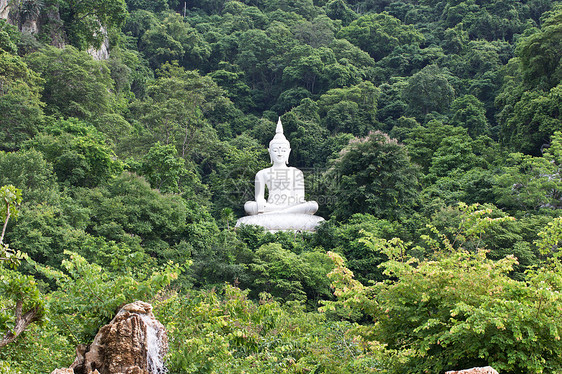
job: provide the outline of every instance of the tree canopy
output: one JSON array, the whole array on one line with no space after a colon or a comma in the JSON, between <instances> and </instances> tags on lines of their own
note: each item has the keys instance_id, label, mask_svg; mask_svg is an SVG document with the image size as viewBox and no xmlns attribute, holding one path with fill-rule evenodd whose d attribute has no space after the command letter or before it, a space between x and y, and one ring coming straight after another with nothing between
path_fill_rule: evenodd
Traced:
<instances>
[{"instance_id":1,"label":"tree canopy","mask_svg":"<svg viewBox=\"0 0 562 374\"><path fill-rule=\"evenodd\" d=\"M561 368L559 295L562 192L560 169L562 162L562 8L557 0L487 1L227 0L14 0L1 12L0 43L0 373L40 373L71 364L77 344L89 344L97 329L110 320L120 305L138 298L149 300L170 334L169 373L427 373L490 364L503 373L559 373ZM254 175L269 165L267 147L280 117L291 146L289 165L304 171L306 200L315 200L325 221L315 232L267 232L256 226L235 227L247 201L255 200Z\"/></svg>"}]
</instances>

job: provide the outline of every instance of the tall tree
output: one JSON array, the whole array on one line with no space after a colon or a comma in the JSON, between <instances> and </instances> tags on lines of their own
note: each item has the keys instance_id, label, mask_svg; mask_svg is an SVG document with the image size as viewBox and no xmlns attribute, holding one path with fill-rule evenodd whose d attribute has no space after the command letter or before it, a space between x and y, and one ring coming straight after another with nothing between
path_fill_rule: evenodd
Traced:
<instances>
[{"instance_id":1,"label":"tall tree","mask_svg":"<svg viewBox=\"0 0 562 374\"><path fill-rule=\"evenodd\" d=\"M216 134L205 117L219 104L232 104L228 99L222 96L223 92L210 77L202 77L195 71L187 71L175 64L164 64L159 72L160 76L149 84L146 91L147 97L134 103L131 107L132 114L144 125L149 138L148 142L153 144L158 141L166 145L171 144L177 147L179 155L185 159L195 155L207 143L215 140Z\"/></svg>"},{"instance_id":2,"label":"tall tree","mask_svg":"<svg viewBox=\"0 0 562 374\"><path fill-rule=\"evenodd\" d=\"M408 104L410 113L422 117L434 111L439 113L443 113L448 110L456 92L448 80L448 74L436 65L431 65L424 68L420 71L409 78L406 86L404 87L402 95Z\"/></svg>"},{"instance_id":3,"label":"tall tree","mask_svg":"<svg viewBox=\"0 0 562 374\"><path fill-rule=\"evenodd\" d=\"M562 119L561 115L562 101L560 97L562 90L562 42L562 7L558 6L552 11L545 14L543 25L541 29L524 38L518 43L516 51L518 58L511 61L508 67L508 75L501 92L496 99L497 104L501 109L498 117L501 127L501 134L503 142L514 150L539 156L542 148L550 143L550 138L554 132L560 129Z\"/></svg>"},{"instance_id":4,"label":"tall tree","mask_svg":"<svg viewBox=\"0 0 562 374\"><path fill-rule=\"evenodd\" d=\"M66 33L72 44L81 49L86 49L90 47L98 48L107 37L109 31L113 29L118 29L123 23L127 15L127 6L124 0L62 0L58 1L50 0L48 1L57 4L60 10L60 16L64 23Z\"/></svg>"},{"instance_id":5,"label":"tall tree","mask_svg":"<svg viewBox=\"0 0 562 374\"><path fill-rule=\"evenodd\" d=\"M548 90L562 82L562 6L558 5L554 10L543 15L544 19L541 29L528 36L520 41L517 46L517 54L520 58L521 68L525 82L532 87Z\"/></svg>"},{"instance_id":6,"label":"tall tree","mask_svg":"<svg viewBox=\"0 0 562 374\"><path fill-rule=\"evenodd\" d=\"M84 119L94 118L115 111L117 102L114 93L114 84L105 61L94 61L90 55L71 46L62 49L51 47L47 47L26 57L26 61L31 68L40 73L45 81L42 99L47 105L46 111L50 114L54 114L67 117L71 116Z\"/></svg>"},{"instance_id":7,"label":"tall tree","mask_svg":"<svg viewBox=\"0 0 562 374\"><path fill-rule=\"evenodd\" d=\"M465 95L454 100L451 105L451 111L452 115L451 124L455 126L461 126L466 128L472 137L476 137L480 135L487 135L489 132L489 127L487 119L485 115L485 109L483 103L478 100L477 98L472 95Z\"/></svg>"},{"instance_id":8,"label":"tall tree","mask_svg":"<svg viewBox=\"0 0 562 374\"><path fill-rule=\"evenodd\" d=\"M329 206L338 218L347 218L356 213L369 213L379 218L395 219L404 215L416 205L418 190L418 170L411 162L405 147L381 132L373 132L365 138L356 138L351 140L348 146L341 151L339 158L335 160L325 176L330 183L328 187L333 199Z\"/></svg>"},{"instance_id":9,"label":"tall tree","mask_svg":"<svg viewBox=\"0 0 562 374\"><path fill-rule=\"evenodd\" d=\"M17 218L19 206L22 200L21 191L12 185L5 185L0 188L0 224L2 228L0 235L0 328L0 349L15 341L17 337L25 331L31 323L42 320L45 313L45 305L44 296L40 293L37 283L33 277L23 275L16 271L7 269L6 264L16 268L23 256L18 252L13 252L4 241L7 225L10 218Z\"/></svg>"},{"instance_id":10,"label":"tall tree","mask_svg":"<svg viewBox=\"0 0 562 374\"><path fill-rule=\"evenodd\" d=\"M66 185L89 187L94 187L121 173L123 167L113 151L106 143L104 136L92 126L73 118L69 120L61 120L46 128L46 132L37 136L25 146L37 149L44 155L45 159L51 163L60 183Z\"/></svg>"},{"instance_id":11,"label":"tall tree","mask_svg":"<svg viewBox=\"0 0 562 374\"><path fill-rule=\"evenodd\" d=\"M386 13L368 14L361 17L351 23L350 25L343 28L338 32L337 37L346 39L370 54L377 61L391 53L393 49L401 45L412 44L418 44L422 42L424 38L412 25L405 25L398 19Z\"/></svg>"},{"instance_id":12,"label":"tall tree","mask_svg":"<svg viewBox=\"0 0 562 374\"><path fill-rule=\"evenodd\" d=\"M42 124L44 106L40 99L43 81L40 76L27 65L22 58L3 49L0 41L0 114L0 149L9 151L18 149L23 145L23 141L30 139L38 132ZM9 49L6 45L3 46Z\"/></svg>"}]
</instances>

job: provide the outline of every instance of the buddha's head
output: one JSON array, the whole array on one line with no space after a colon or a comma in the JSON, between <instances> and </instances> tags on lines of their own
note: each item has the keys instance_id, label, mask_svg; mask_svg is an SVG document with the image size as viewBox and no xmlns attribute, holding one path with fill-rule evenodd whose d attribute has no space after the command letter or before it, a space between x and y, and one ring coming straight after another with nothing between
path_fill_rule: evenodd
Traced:
<instances>
[{"instance_id":1,"label":"buddha's head","mask_svg":"<svg viewBox=\"0 0 562 374\"><path fill-rule=\"evenodd\" d=\"M283 129L280 117L277 124L276 133L274 137L270 142L268 150L270 155L270 159L272 164L281 163L287 164L291 150L289 141L286 138L283 133Z\"/></svg>"}]
</instances>

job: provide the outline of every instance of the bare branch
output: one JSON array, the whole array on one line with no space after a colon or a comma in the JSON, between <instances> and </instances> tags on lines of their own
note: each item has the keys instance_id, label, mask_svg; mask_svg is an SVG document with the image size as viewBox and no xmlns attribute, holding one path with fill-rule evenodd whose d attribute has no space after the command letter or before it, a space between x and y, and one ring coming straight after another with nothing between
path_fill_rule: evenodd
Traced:
<instances>
[{"instance_id":1,"label":"bare branch","mask_svg":"<svg viewBox=\"0 0 562 374\"><path fill-rule=\"evenodd\" d=\"M11 214L10 211L10 205L8 201L6 201L7 211L5 221L3 227L2 233L0 237L0 245L3 244L3 241L5 234L8 222L9 219Z\"/></svg>"}]
</instances>

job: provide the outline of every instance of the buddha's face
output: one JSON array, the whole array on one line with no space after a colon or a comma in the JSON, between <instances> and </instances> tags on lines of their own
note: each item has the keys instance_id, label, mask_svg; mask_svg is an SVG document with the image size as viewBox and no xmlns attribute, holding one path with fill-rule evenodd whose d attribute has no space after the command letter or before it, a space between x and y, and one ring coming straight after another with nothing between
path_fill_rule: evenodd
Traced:
<instances>
[{"instance_id":1,"label":"buddha's face","mask_svg":"<svg viewBox=\"0 0 562 374\"><path fill-rule=\"evenodd\" d=\"M269 150L270 157L273 164L287 164L291 150L287 143L274 143L270 145Z\"/></svg>"}]
</instances>

